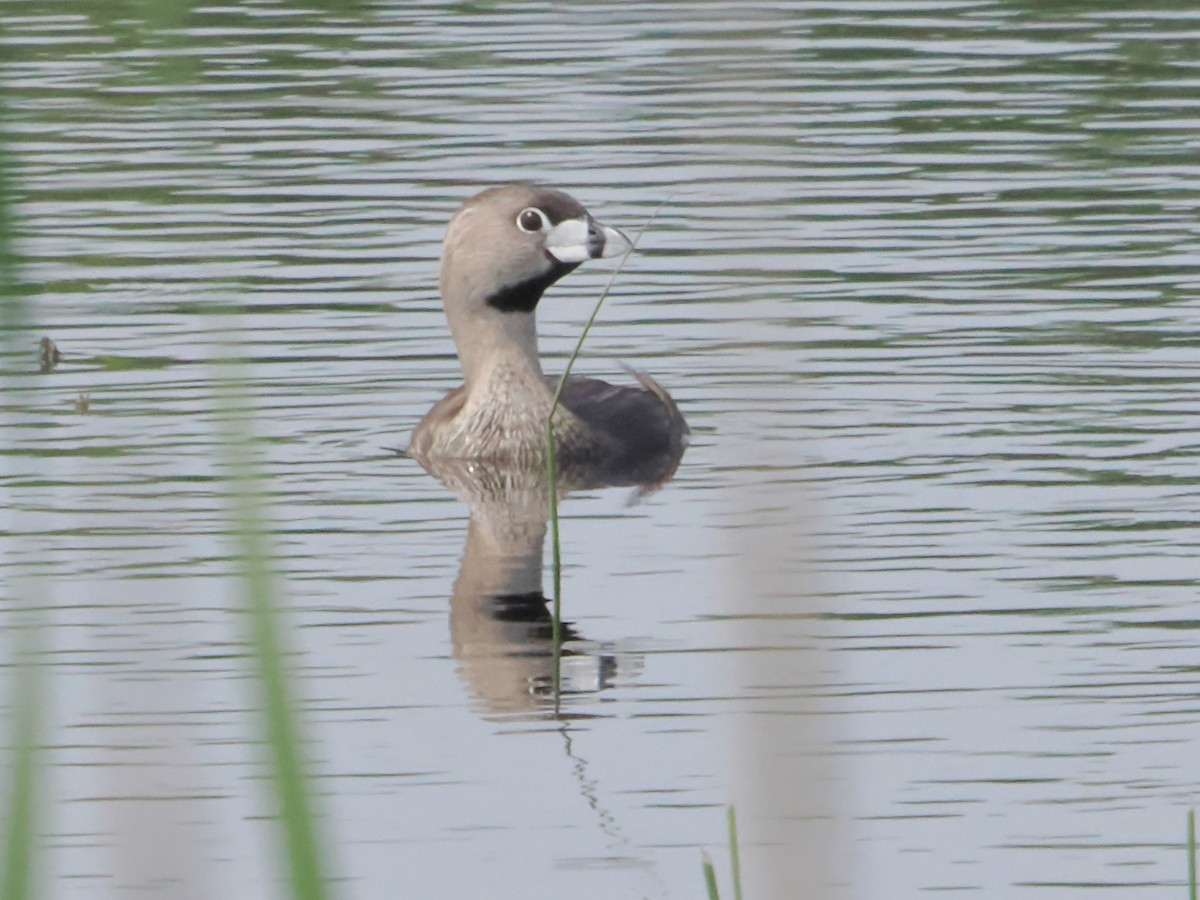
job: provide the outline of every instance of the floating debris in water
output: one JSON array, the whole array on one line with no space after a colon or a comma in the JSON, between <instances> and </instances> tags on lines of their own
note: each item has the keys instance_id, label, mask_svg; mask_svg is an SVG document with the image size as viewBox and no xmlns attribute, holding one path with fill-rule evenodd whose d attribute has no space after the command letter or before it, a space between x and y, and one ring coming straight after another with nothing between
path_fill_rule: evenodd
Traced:
<instances>
[{"instance_id":1,"label":"floating debris in water","mask_svg":"<svg viewBox=\"0 0 1200 900\"><path fill-rule=\"evenodd\" d=\"M62 355L54 341L48 337L42 337L39 344L39 364L40 372L45 373L51 372L58 364L62 360Z\"/></svg>"}]
</instances>

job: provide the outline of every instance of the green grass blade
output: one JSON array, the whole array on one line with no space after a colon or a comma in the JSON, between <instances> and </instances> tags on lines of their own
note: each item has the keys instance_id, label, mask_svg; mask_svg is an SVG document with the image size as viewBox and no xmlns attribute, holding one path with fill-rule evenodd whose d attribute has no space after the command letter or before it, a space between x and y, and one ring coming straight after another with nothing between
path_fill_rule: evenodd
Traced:
<instances>
[{"instance_id":1,"label":"green grass blade","mask_svg":"<svg viewBox=\"0 0 1200 900\"><path fill-rule=\"evenodd\" d=\"M731 867L735 900L742 900L742 893L740 859L740 854L735 809L732 805L728 807L727 814L731 862Z\"/></svg>"},{"instance_id":2,"label":"green grass blade","mask_svg":"<svg viewBox=\"0 0 1200 900\"><path fill-rule=\"evenodd\" d=\"M43 629L39 608L30 607L28 619L5 635L13 643L12 696L8 706L8 746L4 748L7 759L4 783L0 787L6 797L2 857L3 870L0 874L0 896L8 900L26 900L35 896L34 881L41 760L40 733L43 721L41 648ZM14 217L12 196L13 158L8 149L5 108L0 102L0 367L6 370L28 348L28 359L32 362L34 350L23 346L30 333L27 326L28 306L18 288L18 262L13 243ZM6 406L19 404L22 390L19 383L4 383Z\"/></svg>"},{"instance_id":3,"label":"green grass blade","mask_svg":"<svg viewBox=\"0 0 1200 900\"><path fill-rule=\"evenodd\" d=\"M702 851L702 864L706 885L708 900L719 900L719 893L715 873L711 859L707 853Z\"/></svg>"},{"instance_id":4,"label":"green grass blade","mask_svg":"<svg viewBox=\"0 0 1200 900\"><path fill-rule=\"evenodd\" d=\"M41 678L36 652L26 648L14 674L14 699L10 708L12 744L10 750L8 797L3 865L3 876L0 880L0 895L7 900L28 900L36 895L33 889L33 873L36 848L37 808L40 764ZM37 624L30 624L30 632L38 628Z\"/></svg>"},{"instance_id":5,"label":"green grass blade","mask_svg":"<svg viewBox=\"0 0 1200 900\"><path fill-rule=\"evenodd\" d=\"M557 491L558 485L553 423L555 414L560 404L561 396L574 364L581 352L584 342L616 280L645 232L654 221L670 198L669 196L655 211L633 238L629 249L620 259L594 306L583 328L555 389L549 414L546 421L547 479L549 490L549 508L552 566L552 637L554 658L553 667L553 682L556 716L559 710L561 679L561 549Z\"/></svg>"},{"instance_id":6,"label":"green grass blade","mask_svg":"<svg viewBox=\"0 0 1200 900\"><path fill-rule=\"evenodd\" d=\"M1187 845L1188 861L1187 859L1189 894L1190 900L1197 900L1198 895L1197 886L1196 832L1195 823L1195 811L1189 808L1187 819Z\"/></svg>"},{"instance_id":7,"label":"green grass blade","mask_svg":"<svg viewBox=\"0 0 1200 900\"><path fill-rule=\"evenodd\" d=\"M547 422L547 480L549 487L549 508L552 554L552 681L554 704L554 712L556 719L560 712L561 692L561 567L559 522L557 504L557 475L556 458L553 442L552 421L557 402L557 396Z\"/></svg>"},{"instance_id":8,"label":"green grass blade","mask_svg":"<svg viewBox=\"0 0 1200 900\"><path fill-rule=\"evenodd\" d=\"M233 532L246 612L249 618L252 659L261 694L265 735L270 758L270 770L283 834L291 896L297 900L323 900L329 896L328 882L311 794L311 780L308 776L281 636L282 627L275 602L260 489L255 473L256 467L247 420L249 415L245 399L234 395L223 417L227 425L225 444L230 475L229 484Z\"/></svg>"},{"instance_id":9,"label":"green grass blade","mask_svg":"<svg viewBox=\"0 0 1200 900\"><path fill-rule=\"evenodd\" d=\"M13 243L15 230L13 194L13 175L15 160L8 147L6 120L7 114L0 94L0 342L0 348L5 356L19 354L23 348L20 344L28 338L28 305L19 288L17 253ZM32 346L28 348L31 359L33 352Z\"/></svg>"},{"instance_id":10,"label":"green grass blade","mask_svg":"<svg viewBox=\"0 0 1200 900\"><path fill-rule=\"evenodd\" d=\"M556 386L546 423L547 471L547 480L549 487L549 509L552 553L552 635L556 656L554 679L556 697L559 686L558 648L560 644L561 616L561 551L557 494L557 465L553 426L554 415L559 406L564 387L585 340L617 278L636 246L637 242L655 217L651 217L632 242L629 250L622 256L595 305L566 364L564 371Z\"/></svg>"}]
</instances>

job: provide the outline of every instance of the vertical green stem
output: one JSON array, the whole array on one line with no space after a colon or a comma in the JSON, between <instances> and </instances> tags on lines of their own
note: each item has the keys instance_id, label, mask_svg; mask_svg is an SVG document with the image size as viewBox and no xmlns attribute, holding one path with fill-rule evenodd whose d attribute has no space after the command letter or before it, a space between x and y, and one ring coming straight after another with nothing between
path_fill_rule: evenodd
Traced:
<instances>
[{"instance_id":1,"label":"vertical green stem","mask_svg":"<svg viewBox=\"0 0 1200 900\"><path fill-rule=\"evenodd\" d=\"M665 200L635 235L629 248L617 264L583 328L556 387L546 423L546 464L549 495L553 590L552 599L553 684L555 700L555 715L559 712L561 673L561 551L557 496L558 488L556 454L553 425L555 414L560 404L561 396L574 364L581 352L584 342L616 280L648 227L652 224L667 201Z\"/></svg>"},{"instance_id":2,"label":"vertical green stem","mask_svg":"<svg viewBox=\"0 0 1200 900\"><path fill-rule=\"evenodd\" d=\"M249 617L252 657L262 694L263 720L273 785L284 839L291 894L297 900L322 900L329 896L311 791L311 780L306 771L302 740L294 711L295 703L289 684L278 611L275 602L261 504L261 493L255 474L251 435L246 423L249 414L245 401L237 396L228 404L223 417L229 425L225 440L230 476L233 528L247 613Z\"/></svg>"},{"instance_id":3,"label":"vertical green stem","mask_svg":"<svg viewBox=\"0 0 1200 900\"><path fill-rule=\"evenodd\" d=\"M732 874L735 900L742 900L742 893L739 844L735 809L731 804L727 812Z\"/></svg>"},{"instance_id":4,"label":"vertical green stem","mask_svg":"<svg viewBox=\"0 0 1200 900\"><path fill-rule=\"evenodd\" d=\"M547 474L549 489L549 506L553 561L552 568L552 634L554 715L558 716L560 712L561 692L561 585L560 540L557 495L557 472L552 423L554 410L557 406L558 394L556 392L554 405L547 423Z\"/></svg>"},{"instance_id":5,"label":"vertical green stem","mask_svg":"<svg viewBox=\"0 0 1200 900\"><path fill-rule=\"evenodd\" d=\"M4 635L14 646L15 663L12 667L12 698L9 705L10 740L5 790L7 797L0 895L7 900L25 900L34 896L33 878L36 845L40 756L40 733L43 717L41 656L42 628L40 610L32 604L27 618ZM10 361L18 359L25 348L32 360L32 348L22 346L29 333L26 320L28 311L18 289L17 258L13 244L12 155L8 150L5 108L0 102L0 369L7 369ZM5 379L6 405L17 405L20 394L20 384L8 384Z\"/></svg>"},{"instance_id":6,"label":"vertical green stem","mask_svg":"<svg viewBox=\"0 0 1200 900\"><path fill-rule=\"evenodd\" d=\"M711 859L706 852L702 852L702 866L706 883L707 897L711 900L719 900L719 891L714 868Z\"/></svg>"},{"instance_id":7,"label":"vertical green stem","mask_svg":"<svg viewBox=\"0 0 1200 900\"><path fill-rule=\"evenodd\" d=\"M41 681L36 650L26 648L21 652L14 679L14 699L11 707L12 737L8 792L9 796L3 863L3 877L0 881L0 895L7 900L23 900L34 897L33 881L39 776L38 767L41 696ZM35 622L29 625L31 631L39 627Z\"/></svg>"},{"instance_id":8,"label":"vertical green stem","mask_svg":"<svg viewBox=\"0 0 1200 900\"><path fill-rule=\"evenodd\" d=\"M1189 887L1189 900L1197 900L1198 893L1197 888L1196 832L1195 821L1195 811L1189 808L1187 822L1188 883Z\"/></svg>"}]
</instances>

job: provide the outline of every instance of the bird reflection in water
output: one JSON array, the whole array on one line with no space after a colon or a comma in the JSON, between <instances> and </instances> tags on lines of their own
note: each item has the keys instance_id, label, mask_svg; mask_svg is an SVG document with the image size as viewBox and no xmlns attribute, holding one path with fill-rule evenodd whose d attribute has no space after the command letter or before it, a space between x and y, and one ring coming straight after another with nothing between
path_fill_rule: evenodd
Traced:
<instances>
[{"instance_id":1,"label":"bird reflection in water","mask_svg":"<svg viewBox=\"0 0 1200 900\"><path fill-rule=\"evenodd\" d=\"M616 679L637 673L641 660L588 642L572 625L563 622L560 633L561 655L555 653L553 619L543 588L543 558L549 518L549 495L546 470L540 466L519 466L484 460L429 459L412 456L470 507L462 564L449 602L452 651L464 679L486 715L550 714L558 711L559 692L564 695L599 692L610 687ZM631 502L647 495L671 480L684 450L680 446L651 465L645 459L635 472L621 473L587 466L571 466L559 473L559 500L572 491L614 486L632 486Z\"/></svg>"}]
</instances>

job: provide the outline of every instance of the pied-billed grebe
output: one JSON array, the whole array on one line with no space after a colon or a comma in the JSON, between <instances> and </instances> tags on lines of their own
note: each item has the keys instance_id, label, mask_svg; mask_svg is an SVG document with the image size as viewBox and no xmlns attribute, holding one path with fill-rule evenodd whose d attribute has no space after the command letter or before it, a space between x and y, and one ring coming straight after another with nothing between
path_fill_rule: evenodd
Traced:
<instances>
[{"instance_id":1,"label":"pied-billed grebe","mask_svg":"<svg viewBox=\"0 0 1200 900\"><path fill-rule=\"evenodd\" d=\"M490 188L468 200L451 221L443 244L439 289L464 376L464 384L450 392L425 415L413 433L409 453L423 459L483 459L524 464L544 460L546 424L557 379L544 376L538 356L535 310L544 290L587 259L617 256L630 250L630 241L618 230L598 223L577 200L558 190L525 185ZM678 461L689 431L673 399L649 377L634 372L639 386L616 386L592 378L570 377L554 416L558 458L565 464L595 464L615 471L641 468L665 457Z\"/></svg>"}]
</instances>

